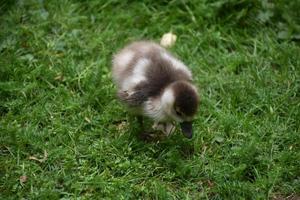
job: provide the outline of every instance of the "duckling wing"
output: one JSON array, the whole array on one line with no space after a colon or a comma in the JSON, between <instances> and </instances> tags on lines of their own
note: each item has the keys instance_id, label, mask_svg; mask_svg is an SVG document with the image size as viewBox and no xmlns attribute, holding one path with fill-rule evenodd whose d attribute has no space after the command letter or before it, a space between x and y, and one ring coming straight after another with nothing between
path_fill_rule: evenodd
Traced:
<instances>
[{"instance_id":1,"label":"duckling wing","mask_svg":"<svg viewBox=\"0 0 300 200\"><path fill-rule=\"evenodd\" d=\"M146 101L148 97L147 97L146 93L141 90L138 90L133 92L123 91L118 91L117 95L121 101L129 106L136 107L136 106L140 106Z\"/></svg>"}]
</instances>

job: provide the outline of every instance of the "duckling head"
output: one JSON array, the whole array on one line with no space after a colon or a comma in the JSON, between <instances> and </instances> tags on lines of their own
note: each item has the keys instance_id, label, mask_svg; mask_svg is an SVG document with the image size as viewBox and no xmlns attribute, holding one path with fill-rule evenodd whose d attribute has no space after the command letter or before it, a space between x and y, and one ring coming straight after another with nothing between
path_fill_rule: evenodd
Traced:
<instances>
[{"instance_id":1,"label":"duckling head","mask_svg":"<svg viewBox=\"0 0 300 200\"><path fill-rule=\"evenodd\" d=\"M189 82L185 81L178 81L174 82L164 89L161 99L162 107L168 118L179 123L180 123L181 130L185 137L192 138L193 134L192 126L192 122L196 114L198 109L199 101L198 93L196 87Z\"/></svg>"}]
</instances>

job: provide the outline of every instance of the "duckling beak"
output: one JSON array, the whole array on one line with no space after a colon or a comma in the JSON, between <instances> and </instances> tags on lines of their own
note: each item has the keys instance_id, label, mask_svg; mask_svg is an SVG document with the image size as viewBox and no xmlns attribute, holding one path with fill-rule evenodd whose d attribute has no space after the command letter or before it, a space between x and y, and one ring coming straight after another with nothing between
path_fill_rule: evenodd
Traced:
<instances>
[{"instance_id":1,"label":"duckling beak","mask_svg":"<svg viewBox=\"0 0 300 200\"><path fill-rule=\"evenodd\" d=\"M180 125L182 132L186 138L187 137L189 139L191 139L193 135L192 124L192 122L183 122L181 123L180 124Z\"/></svg>"}]
</instances>

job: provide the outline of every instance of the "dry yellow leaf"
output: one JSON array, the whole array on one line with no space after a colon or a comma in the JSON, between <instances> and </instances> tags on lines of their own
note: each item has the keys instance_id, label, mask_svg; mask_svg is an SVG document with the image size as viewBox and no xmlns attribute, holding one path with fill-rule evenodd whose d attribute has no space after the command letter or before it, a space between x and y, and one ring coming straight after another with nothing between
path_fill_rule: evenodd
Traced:
<instances>
[{"instance_id":1,"label":"dry yellow leaf","mask_svg":"<svg viewBox=\"0 0 300 200\"><path fill-rule=\"evenodd\" d=\"M170 47L174 45L176 41L177 37L176 35L170 32L171 33L168 33L164 34L160 42L160 44L164 47Z\"/></svg>"}]
</instances>

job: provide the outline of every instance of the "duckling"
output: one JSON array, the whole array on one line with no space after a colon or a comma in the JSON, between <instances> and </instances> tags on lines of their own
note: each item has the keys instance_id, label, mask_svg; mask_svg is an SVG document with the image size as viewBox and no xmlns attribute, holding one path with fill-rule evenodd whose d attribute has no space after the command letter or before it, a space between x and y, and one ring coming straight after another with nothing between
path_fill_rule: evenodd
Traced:
<instances>
[{"instance_id":1,"label":"duckling","mask_svg":"<svg viewBox=\"0 0 300 200\"><path fill-rule=\"evenodd\" d=\"M173 122L179 122L183 135L191 139L193 135L192 125L192 121L196 114L199 102L198 90L192 82L192 74L186 65L157 43L149 41L138 41L130 44L113 56L112 66L112 76L117 88L117 95L121 102L127 106L132 112L138 116L146 116L154 121L154 126L163 125L168 135L171 131Z\"/></svg>"}]
</instances>

